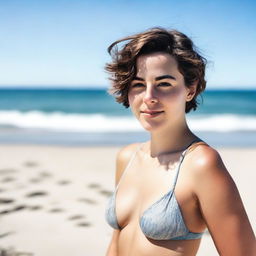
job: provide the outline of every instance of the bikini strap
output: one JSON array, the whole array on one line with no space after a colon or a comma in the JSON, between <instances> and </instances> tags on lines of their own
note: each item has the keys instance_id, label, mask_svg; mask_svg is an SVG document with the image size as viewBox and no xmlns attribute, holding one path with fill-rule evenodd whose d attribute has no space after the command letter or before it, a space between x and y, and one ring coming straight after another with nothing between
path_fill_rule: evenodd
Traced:
<instances>
[{"instance_id":1,"label":"bikini strap","mask_svg":"<svg viewBox=\"0 0 256 256\"><path fill-rule=\"evenodd\" d=\"M129 168L136 156L138 152L141 148L143 144L144 143L140 143L136 149L132 154L131 158L129 160L123 172L122 173L118 183L115 189L117 191L118 188L121 180Z\"/></svg>"},{"instance_id":2,"label":"bikini strap","mask_svg":"<svg viewBox=\"0 0 256 256\"><path fill-rule=\"evenodd\" d=\"M203 140L197 139L196 139L192 141L185 149L182 153L183 159L189 149L191 145L192 145L197 142L201 142Z\"/></svg>"},{"instance_id":3,"label":"bikini strap","mask_svg":"<svg viewBox=\"0 0 256 256\"><path fill-rule=\"evenodd\" d=\"M176 173L175 178L173 184L173 191L176 185L180 169L182 163L185 157L185 156L189 149L191 145L192 145L196 142L199 142L203 140L197 139L196 139L194 140L187 146L186 147L184 151L182 153L180 157L180 158L177 169L176 168Z\"/></svg>"}]
</instances>

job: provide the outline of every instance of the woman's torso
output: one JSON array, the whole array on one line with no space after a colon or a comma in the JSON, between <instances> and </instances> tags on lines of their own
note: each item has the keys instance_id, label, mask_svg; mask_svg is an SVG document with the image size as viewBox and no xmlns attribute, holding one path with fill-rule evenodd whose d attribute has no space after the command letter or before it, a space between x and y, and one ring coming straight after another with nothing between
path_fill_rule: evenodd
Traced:
<instances>
[{"instance_id":1,"label":"woman's torso","mask_svg":"<svg viewBox=\"0 0 256 256\"><path fill-rule=\"evenodd\" d=\"M198 207L197 202L193 196L190 181L189 165L191 160L190 154L184 151L184 158L182 157L181 152L168 154L158 158L152 158L147 152L148 143L134 146L132 151L137 152L130 158L132 158L120 179L119 183L114 193L114 206L116 222L120 229L118 241L118 249L119 255L147 256L154 255L173 256L177 255L192 256L196 254L200 243L200 239L179 240L175 240L179 235L173 238L169 239L165 237L163 240L151 238L143 233L148 229L147 224L151 226L148 232L151 232L160 228L152 225L164 225L169 221L162 221L162 217L153 209L159 204L165 203L169 208L167 214L173 214L177 219L181 226L175 229L186 228L194 237L194 233L198 233L203 231L205 226ZM144 227L140 225L147 212L149 223L144 223ZM161 222L153 223L156 219ZM175 230L174 233L179 233L179 230Z\"/></svg>"}]
</instances>

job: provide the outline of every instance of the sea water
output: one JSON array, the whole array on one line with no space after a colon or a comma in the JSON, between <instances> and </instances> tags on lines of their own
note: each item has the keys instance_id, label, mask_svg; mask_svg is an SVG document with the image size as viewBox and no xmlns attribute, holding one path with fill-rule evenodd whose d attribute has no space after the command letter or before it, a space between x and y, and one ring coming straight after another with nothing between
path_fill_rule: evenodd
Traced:
<instances>
[{"instance_id":1,"label":"sea water","mask_svg":"<svg viewBox=\"0 0 256 256\"><path fill-rule=\"evenodd\" d=\"M74 145L120 145L128 143L147 140L149 136L141 127L137 120L133 116L131 111L120 104L116 103L114 98L108 94L107 89L75 88L24 88L20 89L16 88L0 88L0 143L28 143ZM190 127L195 133L210 144L217 146L256 146L256 90L208 90L198 97L199 105L197 110L187 114L187 120Z\"/></svg>"}]
</instances>

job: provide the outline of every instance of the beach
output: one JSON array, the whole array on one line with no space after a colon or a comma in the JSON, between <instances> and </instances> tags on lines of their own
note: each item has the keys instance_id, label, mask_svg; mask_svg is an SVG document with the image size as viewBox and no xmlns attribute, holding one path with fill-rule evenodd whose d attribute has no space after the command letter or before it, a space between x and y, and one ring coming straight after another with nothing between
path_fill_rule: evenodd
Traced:
<instances>
[{"instance_id":1,"label":"beach","mask_svg":"<svg viewBox=\"0 0 256 256\"><path fill-rule=\"evenodd\" d=\"M252 226L256 232L255 182L256 140L256 78L252 75L255 71L255 16L256 0L245 4L241 1L198 1L135 1L25 1L0 1L0 57L0 256L105 256L113 231L104 218L108 201L115 188L115 176L116 154L125 145L144 142L161 136L161 141L166 141L166 152L174 150L171 143L177 139L177 147L189 138L196 137L218 150L239 191ZM218 254L209 231L205 230L197 256L213 256ZM140 175L137 180L149 188L150 184L157 183L153 176L148 176L152 182L143 180L146 175ZM187 196L181 198L183 207L192 211L195 204L190 204ZM133 210L134 217L144 206L138 201ZM169 53L163 58L151 58L154 52ZM172 244L178 255L183 254L178 242ZM230 239L225 235L224 244L231 247ZM192 220L192 224L198 224L198 219L188 214ZM135 173L134 178L141 171L149 173L147 167ZM218 185L209 190L218 192ZM139 196L147 201L140 189ZM184 140L178 140L179 135L185 135ZM135 233L131 235L134 241L138 238ZM163 192L162 181L161 177L159 187ZM150 126L152 118L152 129L146 125L145 120ZM236 207L236 200L229 201ZM190 231L197 231L188 224ZM177 210L176 198L172 198ZM144 63L136 61L143 57ZM136 78L142 82L135 85ZM155 204L165 198L164 194ZM170 180L170 191L174 183ZM189 191L185 184L182 189ZM218 207L214 207L214 211L219 212ZM231 221L236 218L230 214ZM150 37L156 32L156 38ZM147 96L153 97L148 102ZM166 160L163 154L163 165ZM169 179L166 179L168 189Z\"/></svg>"},{"instance_id":2,"label":"beach","mask_svg":"<svg viewBox=\"0 0 256 256\"><path fill-rule=\"evenodd\" d=\"M0 220L1 224L0 235L0 250L10 253L0 255L24 255L49 256L53 255L76 256L88 255L93 256L105 255L106 250L112 234L112 230L105 220L104 216L106 203L114 188L115 162L115 156L121 146L87 146L21 145L9 145L1 144L0 149ZM226 166L236 183L243 201L252 226L256 228L256 218L255 197L256 189L253 183L256 179L256 174L254 170L256 151L256 147L224 147L218 149ZM202 240L197 256L211 256L218 255L208 231Z\"/></svg>"}]
</instances>

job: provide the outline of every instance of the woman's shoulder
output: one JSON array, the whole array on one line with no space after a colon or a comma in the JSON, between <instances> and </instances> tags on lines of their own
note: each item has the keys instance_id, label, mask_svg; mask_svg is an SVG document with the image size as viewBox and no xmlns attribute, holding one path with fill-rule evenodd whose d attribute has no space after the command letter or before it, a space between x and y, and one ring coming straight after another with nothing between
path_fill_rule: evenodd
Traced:
<instances>
[{"instance_id":1,"label":"woman's shoulder","mask_svg":"<svg viewBox=\"0 0 256 256\"><path fill-rule=\"evenodd\" d=\"M121 148L117 154L116 161L116 182L118 182L123 173L126 168L128 164L131 160L133 156L134 155L135 155L139 148L141 144L142 143L134 143L125 146Z\"/></svg>"},{"instance_id":2,"label":"woman's shoulder","mask_svg":"<svg viewBox=\"0 0 256 256\"><path fill-rule=\"evenodd\" d=\"M231 201L234 194L237 193L237 189L235 183L225 165L222 160L221 156L217 150L205 144L206 145L199 145L192 150L188 160L187 164L189 171L189 176L190 184L194 194L200 199L208 197L210 203L213 200L218 200L222 196L229 197Z\"/></svg>"},{"instance_id":3,"label":"woman's shoulder","mask_svg":"<svg viewBox=\"0 0 256 256\"><path fill-rule=\"evenodd\" d=\"M218 151L206 143L204 142L198 142L200 143L195 143L189 150L188 154L191 162L195 167L204 167L217 164L222 161L221 158L221 157Z\"/></svg>"},{"instance_id":4,"label":"woman's shoulder","mask_svg":"<svg viewBox=\"0 0 256 256\"><path fill-rule=\"evenodd\" d=\"M117 160L123 162L127 162L138 149L140 147L141 143L132 143L134 144L130 144L123 147L118 151L117 156Z\"/></svg>"},{"instance_id":5,"label":"woman's shoulder","mask_svg":"<svg viewBox=\"0 0 256 256\"><path fill-rule=\"evenodd\" d=\"M212 181L220 179L225 179L229 180L230 176L228 172L218 151L212 147L205 143L199 143L199 144L192 147L189 151L187 162L192 174L196 179L197 181L200 180L202 181L205 178Z\"/></svg>"}]
</instances>

